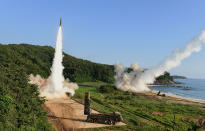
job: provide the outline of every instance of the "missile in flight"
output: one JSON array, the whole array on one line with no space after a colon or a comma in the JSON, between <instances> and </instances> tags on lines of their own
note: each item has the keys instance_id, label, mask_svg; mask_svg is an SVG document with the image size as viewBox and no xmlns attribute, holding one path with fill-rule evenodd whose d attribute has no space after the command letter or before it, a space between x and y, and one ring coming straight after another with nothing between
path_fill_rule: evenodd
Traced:
<instances>
[{"instance_id":1,"label":"missile in flight","mask_svg":"<svg viewBox=\"0 0 205 131\"><path fill-rule=\"evenodd\" d=\"M60 17L60 22L59 26L63 25L62 24L62 19Z\"/></svg>"}]
</instances>

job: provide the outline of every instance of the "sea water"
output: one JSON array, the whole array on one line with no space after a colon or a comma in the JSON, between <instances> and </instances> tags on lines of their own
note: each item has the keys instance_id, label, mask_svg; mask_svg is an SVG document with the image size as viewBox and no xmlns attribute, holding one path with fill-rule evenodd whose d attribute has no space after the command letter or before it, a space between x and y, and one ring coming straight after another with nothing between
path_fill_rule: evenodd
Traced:
<instances>
[{"instance_id":1,"label":"sea water","mask_svg":"<svg viewBox=\"0 0 205 131\"><path fill-rule=\"evenodd\" d=\"M151 87L149 87L151 90L164 92L165 93L178 96L182 97L189 98L197 100L205 101L205 79L175 79L175 81L181 82L181 84L177 84L177 86L186 87L188 88L183 88L167 86Z\"/></svg>"}]
</instances>

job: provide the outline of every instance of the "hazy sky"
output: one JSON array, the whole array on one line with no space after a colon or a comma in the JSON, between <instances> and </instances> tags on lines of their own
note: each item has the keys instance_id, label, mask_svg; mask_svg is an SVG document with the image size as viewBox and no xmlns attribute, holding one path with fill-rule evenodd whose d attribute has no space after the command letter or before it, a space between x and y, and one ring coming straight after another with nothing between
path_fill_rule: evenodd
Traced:
<instances>
[{"instance_id":1,"label":"hazy sky","mask_svg":"<svg viewBox=\"0 0 205 131\"><path fill-rule=\"evenodd\" d=\"M156 65L169 55L175 48L182 48L195 36L199 34L202 29L205 29L205 0L54 0L0 0L0 43L25 43L55 46L56 35L60 17L62 17L63 31L63 45L64 51L74 56L96 62L111 64L118 62L124 63L127 66L134 62L138 62L139 66L149 68ZM170 71L173 74L185 75L194 78L205 78L205 48L199 53L195 53L190 57L184 60L180 66Z\"/></svg>"}]
</instances>

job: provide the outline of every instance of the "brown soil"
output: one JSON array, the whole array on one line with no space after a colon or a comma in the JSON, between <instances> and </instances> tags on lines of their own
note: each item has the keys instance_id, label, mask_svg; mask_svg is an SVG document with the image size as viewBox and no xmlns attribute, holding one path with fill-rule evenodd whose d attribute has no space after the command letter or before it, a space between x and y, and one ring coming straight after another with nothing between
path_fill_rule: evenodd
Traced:
<instances>
[{"instance_id":1,"label":"brown soil","mask_svg":"<svg viewBox=\"0 0 205 131\"><path fill-rule=\"evenodd\" d=\"M153 115L163 116L164 114L165 113L161 112L157 111L159 112L151 112L152 116Z\"/></svg>"},{"instance_id":2,"label":"brown soil","mask_svg":"<svg viewBox=\"0 0 205 131\"><path fill-rule=\"evenodd\" d=\"M88 116L84 115L84 105L81 104L69 98L60 98L62 99L57 99L47 100L44 106L44 109L48 111L48 115L47 115L49 120L55 128L56 130L61 131L83 130L87 129L88 128L97 128L101 127L110 126L110 125L94 123L90 123L85 121L87 117ZM124 123L120 122L115 124L118 126L126 125ZM92 110L92 113L99 113L98 111Z\"/></svg>"}]
</instances>

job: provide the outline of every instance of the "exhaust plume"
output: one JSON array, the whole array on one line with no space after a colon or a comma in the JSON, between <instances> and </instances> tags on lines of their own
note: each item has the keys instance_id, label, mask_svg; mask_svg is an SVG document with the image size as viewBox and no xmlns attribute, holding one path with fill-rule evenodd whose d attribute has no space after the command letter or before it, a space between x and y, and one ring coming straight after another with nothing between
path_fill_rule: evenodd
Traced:
<instances>
[{"instance_id":1,"label":"exhaust plume","mask_svg":"<svg viewBox=\"0 0 205 131\"><path fill-rule=\"evenodd\" d=\"M58 31L56 44L55 53L52 66L51 69L51 75L47 81L48 81L48 85L41 88L40 89L40 96L44 96L47 98L57 98L66 97L66 93L71 93L69 94L74 95L75 91L78 87L78 85L74 83L69 83L69 80L66 81L64 80L63 71L64 68L62 64L63 59L62 48L62 32L61 19L60 22L59 29Z\"/></svg>"},{"instance_id":2,"label":"exhaust plume","mask_svg":"<svg viewBox=\"0 0 205 131\"><path fill-rule=\"evenodd\" d=\"M147 84L152 84L155 80L155 78L159 76L164 74L165 71L169 71L171 69L180 65L182 60L188 57L194 52L198 52L201 50L202 46L205 42L205 30L203 30L200 35L196 37L190 42L186 45L184 49L177 49L168 57L161 63L155 67L151 69L145 70L143 71L139 69L138 68L137 64L132 64L130 68L134 71L128 72L127 71L127 70L123 65L119 63L115 64L115 73L116 71L115 79L116 81L115 86L119 89L125 91L138 92L145 91L149 91L149 89L147 86Z\"/></svg>"}]
</instances>

